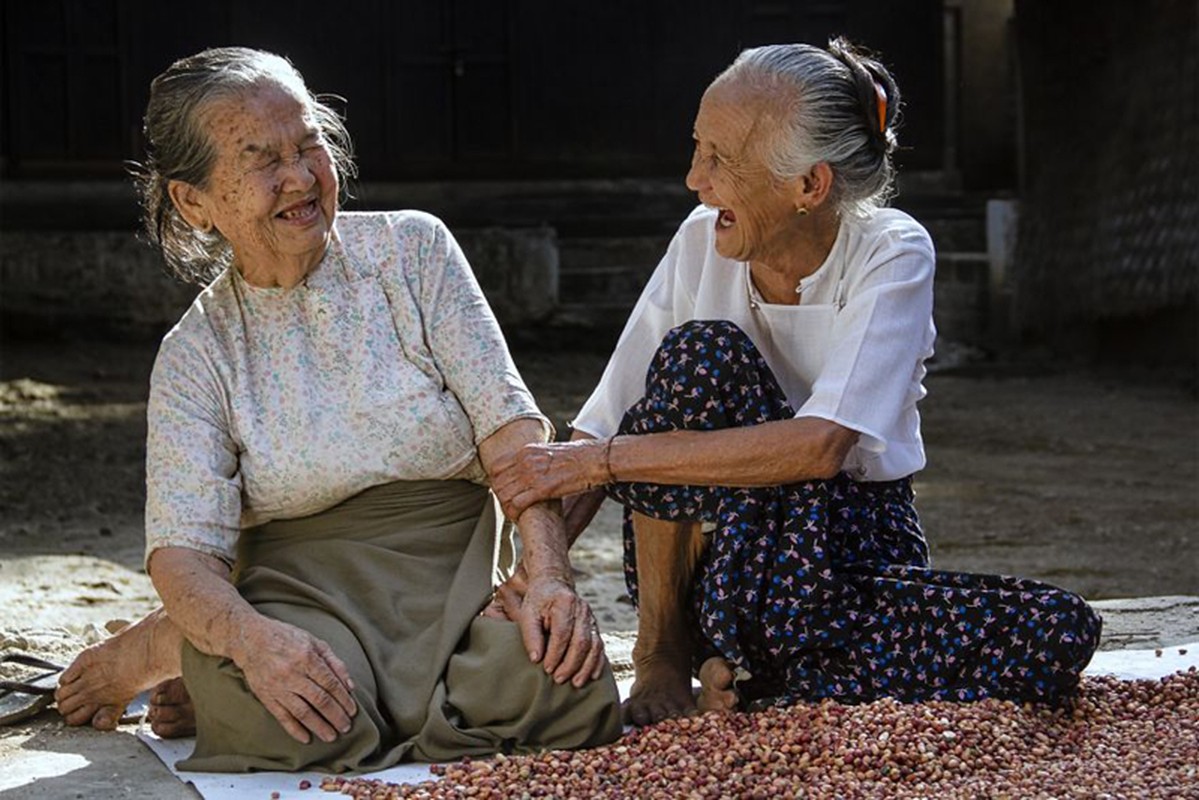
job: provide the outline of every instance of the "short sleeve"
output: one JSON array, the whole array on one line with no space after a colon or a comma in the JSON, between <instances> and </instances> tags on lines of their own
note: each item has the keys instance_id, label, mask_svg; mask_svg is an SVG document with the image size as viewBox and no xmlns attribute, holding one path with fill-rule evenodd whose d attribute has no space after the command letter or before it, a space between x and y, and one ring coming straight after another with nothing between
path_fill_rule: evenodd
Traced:
<instances>
[{"instance_id":1,"label":"short sleeve","mask_svg":"<svg viewBox=\"0 0 1199 800\"><path fill-rule=\"evenodd\" d=\"M894 430L900 415L920 398L924 359L930 353L935 332L932 325L934 258L932 243L922 228L915 224L884 233L847 291L846 304L836 315L829 341L833 343L808 399L797 413L797 417L818 417L834 421L863 435L858 445L870 452L881 453L887 449L886 431Z\"/></svg>"},{"instance_id":2,"label":"short sleeve","mask_svg":"<svg viewBox=\"0 0 1199 800\"><path fill-rule=\"evenodd\" d=\"M223 397L212 356L180 334L179 327L165 338L153 368L147 411L147 449L146 562L159 547L185 547L209 554L232 564L235 557L242 505L237 449L229 433Z\"/></svg>"},{"instance_id":3,"label":"short sleeve","mask_svg":"<svg viewBox=\"0 0 1199 800\"><path fill-rule=\"evenodd\" d=\"M420 288L419 297L428 343L438 370L464 410L472 425L476 446L507 423L522 418L536 418L542 422L548 438L553 438L553 426L540 411L520 375L508 349L499 325L459 245L445 225L434 217L423 215L432 223L428 238L419 251Z\"/></svg>"},{"instance_id":4,"label":"short sleeve","mask_svg":"<svg viewBox=\"0 0 1199 800\"><path fill-rule=\"evenodd\" d=\"M679 277L679 262L684 257L685 243L680 231L672 240L634 307L598 384L571 424L573 428L597 437L606 437L615 434L626 410L645 394L647 372L655 352L668 332L676 326L690 319L694 304L694 294L687 291Z\"/></svg>"}]
</instances>

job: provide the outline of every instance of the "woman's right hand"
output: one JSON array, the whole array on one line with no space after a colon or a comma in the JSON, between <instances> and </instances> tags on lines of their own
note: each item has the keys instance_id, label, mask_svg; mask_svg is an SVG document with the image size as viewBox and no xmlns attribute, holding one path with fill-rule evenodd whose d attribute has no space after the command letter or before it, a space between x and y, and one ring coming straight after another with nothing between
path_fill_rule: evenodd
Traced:
<instances>
[{"instance_id":1,"label":"woman's right hand","mask_svg":"<svg viewBox=\"0 0 1199 800\"><path fill-rule=\"evenodd\" d=\"M185 547L156 548L149 559L149 573L169 618L199 652L231 658L243 672L248 687L293 739L308 744L312 734L325 741L332 741L341 732L348 731L357 709L352 695L353 683L347 668L326 643L300 628L262 615L241 596L231 581L231 566L215 556Z\"/></svg>"},{"instance_id":2,"label":"woman's right hand","mask_svg":"<svg viewBox=\"0 0 1199 800\"><path fill-rule=\"evenodd\" d=\"M353 682L346 666L327 643L298 627L266 617L261 616L244 629L234 661L243 671L247 686L290 736L302 743L309 743L312 734L326 742L331 742L341 733L349 732L357 707L352 694Z\"/></svg>"}]
</instances>

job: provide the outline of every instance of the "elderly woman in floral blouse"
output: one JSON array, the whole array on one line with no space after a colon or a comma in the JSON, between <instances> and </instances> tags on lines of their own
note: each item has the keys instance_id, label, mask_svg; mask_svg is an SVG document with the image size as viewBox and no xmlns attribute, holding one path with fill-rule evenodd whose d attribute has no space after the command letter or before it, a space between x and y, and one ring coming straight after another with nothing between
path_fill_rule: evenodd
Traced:
<instances>
[{"instance_id":1,"label":"elderly woman in floral blouse","mask_svg":"<svg viewBox=\"0 0 1199 800\"><path fill-rule=\"evenodd\" d=\"M351 170L348 139L338 117L311 95L297 71L278 55L226 47L179 60L153 82L146 118L147 162L140 178L148 232L176 272L208 285L162 344L154 369L148 406L146 564L164 607L82 655L64 672L56 702L67 723L111 729L130 698L157 685L150 720L162 736L197 732L196 750L184 769L220 771L378 768L406 759L441 760L474 753L587 746L620 735L618 699L592 613L574 591L558 502L537 503L520 514L521 565L528 589L516 623L479 614L511 567L511 535L486 484L495 461L551 432L507 354L502 335L454 239L438 220L421 212L338 213L339 188Z\"/></svg>"}]
</instances>

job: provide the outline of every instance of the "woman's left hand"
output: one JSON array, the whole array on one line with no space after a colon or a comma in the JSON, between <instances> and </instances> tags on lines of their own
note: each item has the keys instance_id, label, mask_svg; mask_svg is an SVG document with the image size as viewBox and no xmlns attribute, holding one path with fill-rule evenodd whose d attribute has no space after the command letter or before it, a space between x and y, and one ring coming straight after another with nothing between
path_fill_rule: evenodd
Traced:
<instances>
[{"instance_id":1,"label":"woman's left hand","mask_svg":"<svg viewBox=\"0 0 1199 800\"><path fill-rule=\"evenodd\" d=\"M514 574L495 589L491 600L481 613L485 617L515 621L519 620L522 606L528 589L527 584L527 577L523 564L518 564Z\"/></svg>"},{"instance_id":2,"label":"woman's left hand","mask_svg":"<svg viewBox=\"0 0 1199 800\"><path fill-rule=\"evenodd\" d=\"M570 681L576 688L601 676L607 662L602 638L590 607L565 580L554 576L540 576L527 579L526 591L516 620L532 662L539 662L558 684Z\"/></svg>"},{"instance_id":3,"label":"woman's left hand","mask_svg":"<svg viewBox=\"0 0 1199 800\"><path fill-rule=\"evenodd\" d=\"M515 520L529 507L544 500L563 497L602 485L611 478L607 463L608 441L604 439L581 439L563 443L528 444L497 459L492 469L491 486L508 518Z\"/></svg>"}]
</instances>

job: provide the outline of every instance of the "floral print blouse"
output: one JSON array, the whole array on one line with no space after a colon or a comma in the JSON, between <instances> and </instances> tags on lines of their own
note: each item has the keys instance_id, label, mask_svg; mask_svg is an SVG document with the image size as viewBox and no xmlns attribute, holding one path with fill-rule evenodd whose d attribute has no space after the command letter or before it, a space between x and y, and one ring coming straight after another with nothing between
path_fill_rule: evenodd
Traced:
<instances>
[{"instance_id":1,"label":"floral print blouse","mask_svg":"<svg viewBox=\"0 0 1199 800\"><path fill-rule=\"evenodd\" d=\"M339 213L330 250L302 284L290 289L253 287L230 268L208 286L162 343L153 370L148 404L146 558L158 547L180 545L233 562L240 531L272 519L301 517L320 512L371 486L397 480L464 478L485 481L475 446L504 425L518 418L538 418L549 429L508 353L502 334L460 248L441 221L420 211Z\"/></svg>"}]
</instances>

